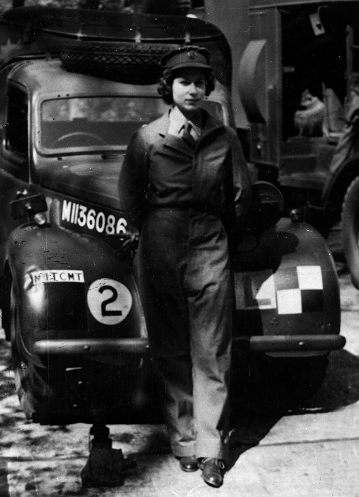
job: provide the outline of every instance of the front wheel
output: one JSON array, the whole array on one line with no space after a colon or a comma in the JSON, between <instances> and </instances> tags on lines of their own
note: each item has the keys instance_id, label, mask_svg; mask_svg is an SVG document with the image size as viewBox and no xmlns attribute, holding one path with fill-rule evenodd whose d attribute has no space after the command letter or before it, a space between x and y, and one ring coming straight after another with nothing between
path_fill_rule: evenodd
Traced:
<instances>
[{"instance_id":1,"label":"front wheel","mask_svg":"<svg viewBox=\"0 0 359 497\"><path fill-rule=\"evenodd\" d=\"M46 383L41 378L35 366L23 348L21 337L21 328L19 325L18 312L18 308L14 292L13 284L11 283L9 287L8 304L9 302L9 327L11 342L12 362L16 391L22 408L27 418L32 419L37 409L37 405L44 396L48 395Z\"/></svg>"},{"instance_id":2,"label":"front wheel","mask_svg":"<svg viewBox=\"0 0 359 497\"><path fill-rule=\"evenodd\" d=\"M359 289L359 175L352 182L348 188L344 199L342 211L342 232L343 248L344 254L351 276L352 281L355 287Z\"/></svg>"}]
</instances>

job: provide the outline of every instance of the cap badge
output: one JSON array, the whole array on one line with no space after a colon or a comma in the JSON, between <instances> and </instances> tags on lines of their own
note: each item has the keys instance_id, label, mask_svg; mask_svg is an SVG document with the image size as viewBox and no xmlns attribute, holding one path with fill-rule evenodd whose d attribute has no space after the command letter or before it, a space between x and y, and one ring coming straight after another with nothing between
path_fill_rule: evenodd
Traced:
<instances>
[{"instance_id":1,"label":"cap badge","mask_svg":"<svg viewBox=\"0 0 359 497\"><path fill-rule=\"evenodd\" d=\"M188 53L187 51L187 55L189 59L193 60L197 58L197 53L193 51L189 51Z\"/></svg>"}]
</instances>

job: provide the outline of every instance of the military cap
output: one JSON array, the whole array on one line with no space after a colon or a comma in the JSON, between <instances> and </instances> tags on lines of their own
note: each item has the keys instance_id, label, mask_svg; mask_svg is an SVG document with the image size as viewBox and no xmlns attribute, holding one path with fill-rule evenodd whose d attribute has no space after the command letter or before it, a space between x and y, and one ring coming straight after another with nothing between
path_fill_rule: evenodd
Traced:
<instances>
[{"instance_id":1,"label":"military cap","mask_svg":"<svg viewBox=\"0 0 359 497\"><path fill-rule=\"evenodd\" d=\"M171 71L175 70L189 67L193 67L202 69L207 70L214 70L209 64L210 52L205 48L196 46L186 45L173 50L164 55L161 60L162 69Z\"/></svg>"}]
</instances>

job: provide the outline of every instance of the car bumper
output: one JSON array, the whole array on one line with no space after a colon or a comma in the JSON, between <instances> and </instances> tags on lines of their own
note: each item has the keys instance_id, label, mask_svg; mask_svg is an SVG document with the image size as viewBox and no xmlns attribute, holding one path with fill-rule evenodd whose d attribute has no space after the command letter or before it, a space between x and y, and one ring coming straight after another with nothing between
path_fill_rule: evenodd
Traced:
<instances>
[{"instance_id":1,"label":"car bumper","mask_svg":"<svg viewBox=\"0 0 359 497\"><path fill-rule=\"evenodd\" d=\"M345 338L340 335L277 335L275 336L272 335L268 336L235 337L234 342L248 341L250 350L254 352L297 352L320 351L325 351L338 350L343 348L346 342Z\"/></svg>"},{"instance_id":2,"label":"car bumper","mask_svg":"<svg viewBox=\"0 0 359 497\"><path fill-rule=\"evenodd\" d=\"M149 346L147 338L124 338L122 339L79 339L57 340L41 340L34 343L33 353L41 355L87 355L127 353L144 355L149 353ZM340 335L319 335L315 336L307 335L273 335L270 336L233 337L234 343L243 342L249 345L249 349L254 352L294 352L325 351L338 350L343 348L346 341L344 337Z\"/></svg>"},{"instance_id":3,"label":"car bumper","mask_svg":"<svg viewBox=\"0 0 359 497\"><path fill-rule=\"evenodd\" d=\"M33 353L41 355L94 355L127 353L136 354L147 354L149 351L148 339L144 338L125 338L121 339L72 339L60 340L56 339L48 340L42 340L34 342Z\"/></svg>"}]
</instances>

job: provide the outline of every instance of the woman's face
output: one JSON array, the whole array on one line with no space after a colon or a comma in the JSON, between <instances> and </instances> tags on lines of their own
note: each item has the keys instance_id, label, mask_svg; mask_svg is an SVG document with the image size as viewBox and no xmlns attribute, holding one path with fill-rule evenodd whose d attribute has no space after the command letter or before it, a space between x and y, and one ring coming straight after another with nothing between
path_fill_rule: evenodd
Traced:
<instances>
[{"instance_id":1,"label":"woman's face","mask_svg":"<svg viewBox=\"0 0 359 497\"><path fill-rule=\"evenodd\" d=\"M198 110L204 101L206 90L206 81L204 72L198 68L184 68L179 70L173 82L172 89L173 99L174 103L184 115L188 118L194 115Z\"/></svg>"}]
</instances>

